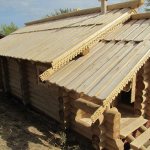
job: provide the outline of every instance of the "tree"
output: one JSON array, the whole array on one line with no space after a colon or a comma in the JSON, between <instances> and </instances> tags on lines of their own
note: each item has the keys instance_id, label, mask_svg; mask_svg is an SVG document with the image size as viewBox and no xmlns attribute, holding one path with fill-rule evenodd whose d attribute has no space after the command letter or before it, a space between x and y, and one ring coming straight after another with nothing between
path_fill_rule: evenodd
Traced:
<instances>
[{"instance_id":1,"label":"tree","mask_svg":"<svg viewBox=\"0 0 150 150\"><path fill-rule=\"evenodd\" d=\"M13 23L8 24L10 25L2 24L0 27L0 33L6 36L13 32L17 30L19 28Z\"/></svg>"},{"instance_id":2,"label":"tree","mask_svg":"<svg viewBox=\"0 0 150 150\"><path fill-rule=\"evenodd\" d=\"M45 16L47 17L52 16L56 16L61 14L68 13L74 11L75 11L75 9L67 8L63 8L65 9L60 8L59 10L55 10L55 12L51 13L52 14Z\"/></svg>"}]
</instances>

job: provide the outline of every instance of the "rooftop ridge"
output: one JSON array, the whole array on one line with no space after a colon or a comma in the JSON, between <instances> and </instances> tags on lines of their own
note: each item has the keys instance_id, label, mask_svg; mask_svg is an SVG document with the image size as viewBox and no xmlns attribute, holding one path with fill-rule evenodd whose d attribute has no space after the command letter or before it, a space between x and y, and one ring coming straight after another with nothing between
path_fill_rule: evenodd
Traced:
<instances>
[{"instance_id":1,"label":"rooftop ridge","mask_svg":"<svg viewBox=\"0 0 150 150\"><path fill-rule=\"evenodd\" d=\"M101 12L101 7L95 7L97 8L93 8L85 9L73 12L61 14L61 15L49 17L47 18L37 20L25 23L26 26L37 24L44 23L49 21L60 20L58 19L63 19L71 17L83 15L95 13ZM115 9L130 8L134 9L139 7L144 4L144 0L135 0L133 1L125 2L121 3L113 4L107 6L107 10L110 11Z\"/></svg>"}]
</instances>

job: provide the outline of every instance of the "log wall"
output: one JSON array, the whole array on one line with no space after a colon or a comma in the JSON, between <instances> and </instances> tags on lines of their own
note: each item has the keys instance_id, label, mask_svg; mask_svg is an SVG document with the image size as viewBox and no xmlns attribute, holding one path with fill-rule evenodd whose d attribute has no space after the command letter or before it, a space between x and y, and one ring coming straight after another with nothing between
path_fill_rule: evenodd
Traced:
<instances>
[{"instance_id":1,"label":"log wall","mask_svg":"<svg viewBox=\"0 0 150 150\"><path fill-rule=\"evenodd\" d=\"M104 122L105 132L106 130L105 135L106 140L105 143L105 148L113 150L123 150L124 148L124 144L120 139L120 123L121 115L116 108L111 108L111 109L106 111L104 115L105 116L104 118Z\"/></svg>"},{"instance_id":2,"label":"log wall","mask_svg":"<svg viewBox=\"0 0 150 150\"><path fill-rule=\"evenodd\" d=\"M53 118L58 121L60 121L59 112L59 100L58 102L59 94L59 88L57 86L51 85L47 86L43 84L38 84L38 77L36 65L31 63L29 63L28 62L27 67L28 84L29 90L30 104L37 108L43 112L47 115Z\"/></svg>"},{"instance_id":3,"label":"log wall","mask_svg":"<svg viewBox=\"0 0 150 150\"><path fill-rule=\"evenodd\" d=\"M118 126L120 123L120 115L118 111L113 109L107 111L103 115L99 116L99 118L96 123L92 123L91 116L102 104L100 100L90 98L84 95L80 95L74 92L68 91L57 86L48 84L47 83L43 84L39 84L38 79L39 77L37 71L37 67L35 63L24 61L17 61L13 59L8 59L7 64L8 62L8 78L10 90L11 94L12 94L25 101L29 103L33 106L61 123L64 129L69 127L85 137L91 140L95 148L99 150L105 148L117 149L122 150L123 143L119 140L120 130L120 126ZM42 66L43 64L39 64Z\"/></svg>"},{"instance_id":4,"label":"log wall","mask_svg":"<svg viewBox=\"0 0 150 150\"><path fill-rule=\"evenodd\" d=\"M11 59L7 59L8 71L8 80L10 89L9 89L10 91L9 92L13 95L19 98L20 99L22 99L21 83L20 80L21 76L19 70L19 66L17 60L13 59L9 58Z\"/></svg>"},{"instance_id":5,"label":"log wall","mask_svg":"<svg viewBox=\"0 0 150 150\"><path fill-rule=\"evenodd\" d=\"M20 100L25 104L30 104L32 105L39 110L43 112L47 115L51 117L60 122L61 118L60 113L60 104L59 99L60 95L60 91L59 87L55 86L56 85L39 84L38 79L37 68L35 63L27 62L29 61L18 60L10 58L6 58L8 59L2 59L6 65L3 65L4 68L3 71L6 75L2 75L6 78L7 88L8 92L19 99ZM38 64L38 65L42 66L46 66L43 64Z\"/></svg>"}]
</instances>

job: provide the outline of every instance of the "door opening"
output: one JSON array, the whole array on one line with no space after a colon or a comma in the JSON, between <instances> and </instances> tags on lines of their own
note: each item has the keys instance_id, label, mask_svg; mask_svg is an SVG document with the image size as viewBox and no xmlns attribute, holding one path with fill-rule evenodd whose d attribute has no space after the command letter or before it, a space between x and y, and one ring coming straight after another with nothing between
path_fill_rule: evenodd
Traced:
<instances>
[{"instance_id":1,"label":"door opening","mask_svg":"<svg viewBox=\"0 0 150 150\"><path fill-rule=\"evenodd\" d=\"M132 98L132 83L129 83L121 92L118 99L118 105L117 103L118 107L118 108L120 112L131 113L133 114L134 112L134 100Z\"/></svg>"}]
</instances>

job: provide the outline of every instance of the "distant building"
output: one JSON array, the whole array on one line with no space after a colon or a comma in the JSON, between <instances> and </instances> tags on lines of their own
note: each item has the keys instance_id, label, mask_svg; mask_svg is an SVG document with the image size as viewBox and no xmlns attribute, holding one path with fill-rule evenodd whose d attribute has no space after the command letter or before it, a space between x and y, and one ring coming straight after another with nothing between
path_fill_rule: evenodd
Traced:
<instances>
[{"instance_id":1,"label":"distant building","mask_svg":"<svg viewBox=\"0 0 150 150\"><path fill-rule=\"evenodd\" d=\"M115 4L106 6L106 0L102 2L104 7L102 14L100 7L77 11L27 23L25 27L0 40L0 74L4 91L18 98L21 102L32 106L58 121L64 129L70 128L91 140L95 149L124 150L124 144L128 142L133 150L138 149L150 149L150 129L148 125L150 118L150 26L150 13L138 14L136 10L143 2L143 0L138 0Z\"/></svg>"}]
</instances>

